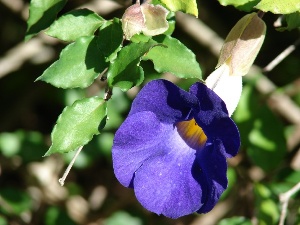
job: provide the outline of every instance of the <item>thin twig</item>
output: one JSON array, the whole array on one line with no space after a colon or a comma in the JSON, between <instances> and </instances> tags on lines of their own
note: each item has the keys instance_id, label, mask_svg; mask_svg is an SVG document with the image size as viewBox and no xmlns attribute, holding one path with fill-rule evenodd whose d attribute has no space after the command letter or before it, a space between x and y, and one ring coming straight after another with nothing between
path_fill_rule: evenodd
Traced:
<instances>
[{"instance_id":1,"label":"thin twig","mask_svg":"<svg viewBox=\"0 0 300 225\"><path fill-rule=\"evenodd\" d=\"M287 213L288 202L291 197L300 190L300 182L298 183L288 191L284 193L280 194L279 198L282 205L282 208L280 218L279 225L284 225L284 223Z\"/></svg>"},{"instance_id":2,"label":"thin twig","mask_svg":"<svg viewBox=\"0 0 300 225\"><path fill-rule=\"evenodd\" d=\"M58 181L62 187L64 184L65 180L71 169L76 160L76 159L81 151L83 147L84 146L80 146L76 152L68 166L63 175Z\"/></svg>"},{"instance_id":3,"label":"thin twig","mask_svg":"<svg viewBox=\"0 0 300 225\"><path fill-rule=\"evenodd\" d=\"M272 70L281 62L289 55L293 52L300 43L300 39L299 37L293 44L288 47L282 52L273 60L264 68L263 67L263 72L270 72Z\"/></svg>"}]
</instances>

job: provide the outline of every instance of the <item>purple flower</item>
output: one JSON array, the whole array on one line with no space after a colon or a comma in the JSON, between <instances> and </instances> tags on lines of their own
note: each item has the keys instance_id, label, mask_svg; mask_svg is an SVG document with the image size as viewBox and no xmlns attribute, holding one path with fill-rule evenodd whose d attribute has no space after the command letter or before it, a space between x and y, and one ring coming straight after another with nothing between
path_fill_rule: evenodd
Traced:
<instances>
[{"instance_id":1,"label":"purple flower","mask_svg":"<svg viewBox=\"0 0 300 225\"><path fill-rule=\"evenodd\" d=\"M163 80L156 80L148 83L139 93L133 102L131 110L127 118L117 131L115 135L112 151L114 171L117 178L122 185L133 188L137 198L144 207L153 212L172 218L177 218L194 212L205 213L211 210L217 202L220 196L227 187L227 179L226 175L227 167L226 158L232 157L237 154L240 144L239 132L235 124L228 115L227 109L221 98L203 84L199 83L192 85L189 92L184 91L169 81Z\"/></svg>"}]
</instances>

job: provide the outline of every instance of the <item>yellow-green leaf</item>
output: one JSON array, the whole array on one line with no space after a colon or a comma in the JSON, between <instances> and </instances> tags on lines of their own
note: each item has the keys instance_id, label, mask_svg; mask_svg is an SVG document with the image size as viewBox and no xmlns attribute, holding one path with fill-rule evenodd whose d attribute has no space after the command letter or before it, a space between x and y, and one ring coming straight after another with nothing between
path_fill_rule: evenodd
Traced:
<instances>
[{"instance_id":1,"label":"yellow-green leaf","mask_svg":"<svg viewBox=\"0 0 300 225\"><path fill-rule=\"evenodd\" d=\"M177 1L171 0L159 0L164 4L165 4L167 8L174 12L178 11L182 11L182 12L190 14L195 16L198 17L198 13L197 4L196 0L175 0Z\"/></svg>"},{"instance_id":2,"label":"yellow-green leaf","mask_svg":"<svg viewBox=\"0 0 300 225\"><path fill-rule=\"evenodd\" d=\"M265 12L267 12L269 11L275 14L289 14L298 11L300 11L300 1L298 0L261 0L260 3L254 7Z\"/></svg>"}]
</instances>

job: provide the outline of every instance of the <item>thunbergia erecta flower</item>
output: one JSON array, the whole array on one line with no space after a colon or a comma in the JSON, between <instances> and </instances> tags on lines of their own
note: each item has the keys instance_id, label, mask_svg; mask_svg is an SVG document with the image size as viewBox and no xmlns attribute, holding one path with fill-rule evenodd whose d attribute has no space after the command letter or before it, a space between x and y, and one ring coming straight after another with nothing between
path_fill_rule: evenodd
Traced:
<instances>
[{"instance_id":1,"label":"thunbergia erecta flower","mask_svg":"<svg viewBox=\"0 0 300 225\"><path fill-rule=\"evenodd\" d=\"M140 203L147 209L155 213L164 215L171 218L175 218L196 212L201 213L209 212L216 204L223 192L227 187L227 179L226 175L227 167L226 159L236 155L240 145L240 139L238 129L229 116L225 105L221 98L205 85L201 83L196 83L186 92L167 80L156 80L148 83L139 93L133 102L131 110L127 118L117 131L115 135L112 151L114 172L117 178L122 185L133 188L136 196Z\"/></svg>"}]
</instances>

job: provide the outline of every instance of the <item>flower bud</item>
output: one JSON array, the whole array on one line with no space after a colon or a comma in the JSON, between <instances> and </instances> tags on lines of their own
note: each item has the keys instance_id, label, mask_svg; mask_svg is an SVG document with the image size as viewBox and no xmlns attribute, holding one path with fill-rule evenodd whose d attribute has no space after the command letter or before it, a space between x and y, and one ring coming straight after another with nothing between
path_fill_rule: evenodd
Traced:
<instances>
[{"instance_id":1,"label":"flower bud","mask_svg":"<svg viewBox=\"0 0 300 225\"><path fill-rule=\"evenodd\" d=\"M256 13L252 13L247 15L240 19L232 29L228 35L222 48L217 66L218 67L225 63L229 66L229 75L242 76L247 74L257 55L261 47L265 37L266 30L266 26L263 20Z\"/></svg>"},{"instance_id":2,"label":"flower bud","mask_svg":"<svg viewBox=\"0 0 300 225\"><path fill-rule=\"evenodd\" d=\"M139 2L127 8L122 18L122 25L123 31L127 40L130 40L133 35L138 34L142 32L146 35L153 36L161 34L168 30L169 25L166 19L168 12L169 11L160 5L154 5L146 3L141 4L141 6Z\"/></svg>"}]
</instances>

